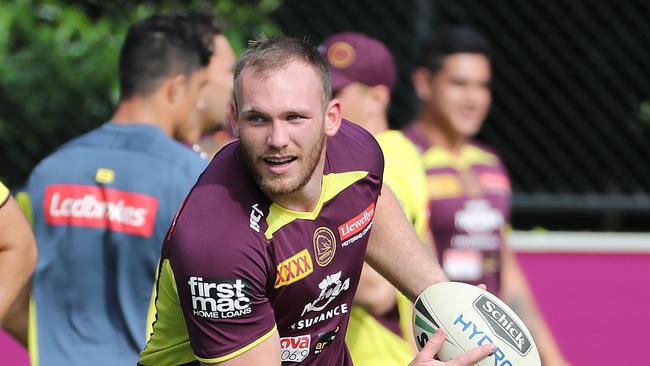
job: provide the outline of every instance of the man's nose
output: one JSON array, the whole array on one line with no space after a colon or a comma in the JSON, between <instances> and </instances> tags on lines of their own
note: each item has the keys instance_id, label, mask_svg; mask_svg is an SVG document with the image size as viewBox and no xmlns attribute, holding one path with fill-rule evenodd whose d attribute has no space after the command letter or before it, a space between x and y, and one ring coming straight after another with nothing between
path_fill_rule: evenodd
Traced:
<instances>
[{"instance_id":1,"label":"man's nose","mask_svg":"<svg viewBox=\"0 0 650 366\"><path fill-rule=\"evenodd\" d=\"M268 145L277 149L281 149L285 147L289 144L289 135L286 123L275 118L271 126L271 130L267 141Z\"/></svg>"}]
</instances>

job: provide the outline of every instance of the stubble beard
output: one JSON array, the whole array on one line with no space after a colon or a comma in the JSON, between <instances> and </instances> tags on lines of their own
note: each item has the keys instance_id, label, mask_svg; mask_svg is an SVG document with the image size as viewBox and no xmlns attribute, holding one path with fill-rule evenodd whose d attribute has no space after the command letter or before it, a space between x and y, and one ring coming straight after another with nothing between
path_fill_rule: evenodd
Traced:
<instances>
[{"instance_id":1,"label":"stubble beard","mask_svg":"<svg viewBox=\"0 0 650 366\"><path fill-rule=\"evenodd\" d=\"M325 145L326 137L323 133L320 139L316 145L310 150L306 156L305 164L295 177L275 176L265 176L261 174L257 170L253 161L256 157L252 156L242 144L245 159L250 171L251 171L257 184L263 193L268 197L287 195L298 191L304 187L311 178L320 160L322 152Z\"/></svg>"}]
</instances>

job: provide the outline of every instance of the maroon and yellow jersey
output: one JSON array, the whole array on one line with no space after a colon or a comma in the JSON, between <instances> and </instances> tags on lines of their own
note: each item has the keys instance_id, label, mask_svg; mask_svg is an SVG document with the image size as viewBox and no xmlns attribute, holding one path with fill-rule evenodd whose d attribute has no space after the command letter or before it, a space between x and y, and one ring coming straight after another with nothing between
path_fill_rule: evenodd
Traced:
<instances>
[{"instance_id":1,"label":"maroon and yellow jersey","mask_svg":"<svg viewBox=\"0 0 650 366\"><path fill-rule=\"evenodd\" d=\"M383 161L381 150L371 135L359 127L344 121L337 135L328 139L321 196L313 212L290 211L270 201L259 189L246 167L239 142L232 143L218 153L192 190L172 225L162 251L158 280L152 303L152 326L150 340L141 355L140 365L175 365L222 362L240 355L270 337L276 329L280 333L281 361L306 365L352 365L344 342L353 296L357 286L382 181Z\"/></svg>"},{"instance_id":2,"label":"maroon and yellow jersey","mask_svg":"<svg viewBox=\"0 0 650 366\"><path fill-rule=\"evenodd\" d=\"M498 294L500 289L500 252L504 239L503 229L509 224L511 205L511 189L509 177L503 164L495 152L488 148L472 141L466 144L458 155L454 155L444 148L431 145L425 137L420 134L415 126L411 125L405 129L405 135L415 143L421 153L427 176L427 186L430 202L430 211L429 224L435 240L439 261L450 279L474 284L485 283L491 292Z\"/></svg>"},{"instance_id":3,"label":"maroon and yellow jersey","mask_svg":"<svg viewBox=\"0 0 650 366\"><path fill-rule=\"evenodd\" d=\"M8 188L0 181L0 207L1 207L8 201L10 193Z\"/></svg>"}]
</instances>

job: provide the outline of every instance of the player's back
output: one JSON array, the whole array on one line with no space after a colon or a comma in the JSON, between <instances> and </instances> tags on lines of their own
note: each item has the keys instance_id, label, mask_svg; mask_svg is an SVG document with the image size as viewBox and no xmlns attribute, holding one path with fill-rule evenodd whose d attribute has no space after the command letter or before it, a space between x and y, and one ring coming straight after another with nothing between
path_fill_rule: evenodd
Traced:
<instances>
[{"instance_id":1,"label":"player's back","mask_svg":"<svg viewBox=\"0 0 650 366\"><path fill-rule=\"evenodd\" d=\"M82 365L91 361L95 365L135 364L145 340L146 312L154 280L155 270L164 236L174 213L206 164L192 151L170 139L158 127L151 125L123 125L108 123L103 126L66 144L38 165L30 177L27 188L30 197L39 252L39 260L33 281L33 310L30 314L30 327L36 326L36 337L30 348L32 360L44 365Z\"/></svg>"}]
</instances>

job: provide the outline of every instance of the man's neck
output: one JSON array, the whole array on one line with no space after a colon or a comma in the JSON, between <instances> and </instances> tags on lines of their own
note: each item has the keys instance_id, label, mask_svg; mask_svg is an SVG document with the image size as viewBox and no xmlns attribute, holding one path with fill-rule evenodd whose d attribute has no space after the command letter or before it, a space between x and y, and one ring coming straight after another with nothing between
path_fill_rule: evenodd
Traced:
<instances>
[{"instance_id":1,"label":"man's neck","mask_svg":"<svg viewBox=\"0 0 650 366\"><path fill-rule=\"evenodd\" d=\"M421 133L432 146L442 147L455 155L459 155L463 147L467 142L467 137L457 134L457 133L440 128L440 124L433 120L424 118L421 115L415 122L417 130Z\"/></svg>"},{"instance_id":2,"label":"man's neck","mask_svg":"<svg viewBox=\"0 0 650 366\"><path fill-rule=\"evenodd\" d=\"M149 124L157 126L162 129L165 134L171 137L173 132L172 124L164 110L158 107L153 99L138 97L136 96L120 102L116 110L110 120L117 124Z\"/></svg>"},{"instance_id":3,"label":"man's neck","mask_svg":"<svg viewBox=\"0 0 650 366\"><path fill-rule=\"evenodd\" d=\"M374 136L386 131L389 130L389 126L387 116L384 114L380 115L374 116L369 117L359 125L365 129Z\"/></svg>"}]
</instances>

